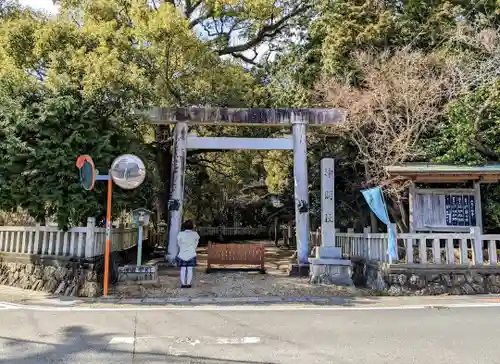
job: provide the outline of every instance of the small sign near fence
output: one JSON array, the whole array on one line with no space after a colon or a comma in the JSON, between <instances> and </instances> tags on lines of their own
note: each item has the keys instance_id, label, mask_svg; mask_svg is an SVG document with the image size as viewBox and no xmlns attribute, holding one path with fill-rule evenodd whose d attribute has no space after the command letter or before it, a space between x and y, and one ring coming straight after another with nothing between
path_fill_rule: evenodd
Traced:
<instances>
[{"instance_id":1,"label":"small sign near fence","mask_svg":"<svg viewBox=\"0 0 500 364\"><path fill-rule=\"evenodd\" d=\"M135 281L148 282L156 282L158 279L158 271L157 266L148 266L126 265L128 266L119 267L118 270L119 274L118 275L118 281L122 282L127 281L132 281L137 282Z\"/></svg>"},{"instance_id":2,"label":"small sign near fence","mask_svg":"<svg viewBox=\"0 0 500 364\"><path fill-rule=\"evenodd\" d=\"M410 212L413 222L412 226L415 231L467 231L472 227L478 226L477 209L478 211L477 200L473 191L469 189L456 189L450 193L444 189L432 189L414 188L414 194L412 208Z\"/></svg>"},{"instance_id":3,"label":"small sign near fence","mask_svg":"<svg viewBox=\"0 0 500 364\"><path fill-rule=\"evenodd\" d=\"M476 225L475 206L475 197L472 195L445 195L446 226L462 226L467 227Z\"/></svg>"}]
</instances>

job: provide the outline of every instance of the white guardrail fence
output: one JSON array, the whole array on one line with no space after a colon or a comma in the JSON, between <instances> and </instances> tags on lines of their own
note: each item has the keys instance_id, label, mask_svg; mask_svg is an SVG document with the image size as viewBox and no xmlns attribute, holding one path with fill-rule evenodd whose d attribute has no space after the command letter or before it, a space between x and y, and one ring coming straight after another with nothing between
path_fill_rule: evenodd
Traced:
<instances>
[{"instance_id":1,"label":"white guardrail fence","mask_svg":"<svg viewBox=\"0 0 500 364\"><path fill-rule=\"evenodd\" d=\"M499 258L500 235L488 234L482 234L478 228L471 228L470 233L398 233L398 246L399 260L391 263L412 264L439 264L498 265ZM385 262L390 262L387 255L388 233L372 233L369 227L359 234L350 229L346 232L336 232L335 245L341 248L344 255L351 258L360 258ZM310 233L312 246L317 246L321 245L321 233L318 231Z\"/></svg>"},{"instance_id":2,"label":"white guardrail fence","mask_svg":"<svg viewBox=\"0 0 500 364\"><path fill-rule=\"evenodd\" d=\"M102 255L104 254L105 239L105 228L101 228L95 227L95 218L89 218L86 227L76 227L64 232L55 226L0 226L0 252L7 253L30 254L35 254L45 256L82 258L90 258ZM114 228L111 232L111 251L120 251L125 250L137 245L138 231L136 228Z\"/></svg>"}]
</instances>

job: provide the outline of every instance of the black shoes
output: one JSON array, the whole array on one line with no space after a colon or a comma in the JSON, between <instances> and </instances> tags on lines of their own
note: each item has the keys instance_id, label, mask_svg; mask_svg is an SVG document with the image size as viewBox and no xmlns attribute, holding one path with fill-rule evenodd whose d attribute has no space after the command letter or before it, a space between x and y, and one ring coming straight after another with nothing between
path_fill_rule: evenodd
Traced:
<instances>
[{"instance_id":1,"label":"black shoes","mask_svg":"<svg viewBox=\"0 0 500 364\"><path fill-rule=\"evenodd\" d=\"M189 285L181 285L181 288L190 288L193 286Z\"/></svg>"}]
</instances>

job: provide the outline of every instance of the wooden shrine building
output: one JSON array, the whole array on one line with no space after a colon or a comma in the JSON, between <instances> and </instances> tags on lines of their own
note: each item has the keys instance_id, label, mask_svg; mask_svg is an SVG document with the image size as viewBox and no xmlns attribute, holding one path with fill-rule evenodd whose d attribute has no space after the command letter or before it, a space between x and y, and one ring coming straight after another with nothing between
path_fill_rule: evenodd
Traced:
<instances>
[{"instance_id":1,"label":"wooden shrine building","mask_svg":"<svg viewBox=\"0 0 500 364\"><path fill-rule=\"evenodd\" d=\"M386 167L386 171L391 178L404 178L411 181L409 192L409 227L410 233L425 232L468 232L473 227L483 228L482 217L480 185L486 183L496 183L500 181L500 165L474 166L467 166L432 164L407 164L403 165Z\"/></svg>"}]
</instances>

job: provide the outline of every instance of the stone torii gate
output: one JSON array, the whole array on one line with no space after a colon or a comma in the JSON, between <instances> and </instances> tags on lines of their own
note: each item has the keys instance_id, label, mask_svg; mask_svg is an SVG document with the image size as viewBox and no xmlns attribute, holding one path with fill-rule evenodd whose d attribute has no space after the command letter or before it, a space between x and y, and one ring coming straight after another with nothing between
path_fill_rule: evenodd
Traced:
<instances>
[{"instance_id":1,"label":"stone torii gate","mask_svg":"<svg viewBox=\"0 0 500 364\"><path fill-rule=\"evenodd\" d=\"M171 263L177 254L177 247L176 240L182 223L184 191L184 179L186 164L187 149L232 150L250 149L255 150L293 150L294 168L296 234L297 239L298 265L308 265L309 247L309 202L307 156L307 127L316 127L329 126L343 121L346 114L344 110L338 109L241 109L219 108L179 108L175 109L155 108L150 116L154 124L175 124L174 135L174 148L172 164L171 189L171 196L169 202L169 223L168 253L167 258ZM212 137L198 137L194 135L188 135L188 128L190 124L271 127L292 127L292 137L272 138Z\"/></svg>"}]
</instances>

